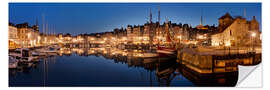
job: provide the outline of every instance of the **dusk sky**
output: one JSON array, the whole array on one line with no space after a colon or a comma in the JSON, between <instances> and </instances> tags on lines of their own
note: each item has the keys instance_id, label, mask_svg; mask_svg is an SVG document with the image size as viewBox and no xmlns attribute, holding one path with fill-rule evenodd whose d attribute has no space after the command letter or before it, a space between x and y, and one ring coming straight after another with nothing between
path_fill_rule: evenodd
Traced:
<instances>
[{"instance_id":1,"label":"dusk sky","mask_svg":"<svg viewBox=\"0 0 270 90\"><path fill-rule=\"evenodd\" d=\"M74 35L81 33L93 33L100 32L111 31L115 28L126 28L128 24L133 25L142 25L149 20L150 7L152 9L153 19L152 21L156 22L158 17L158 7L160 4L161 16L161 20L162 24L166 19L166 18L173 23L186 23L191 25L194 27L200 24L200 19L202 14L204 20L202 24L214 25L212 24L218 25L218 18L228 12L233 16L244 16L244 11L246 8L246 19L251 20L254 15L258 21L261 29L261 3L9 3L9 22L16 24L27 22L31 25L35 24L37 17L40 28L40 32L42 32L42 22L48 21L49 27L54 29L57 33L70 33ZM46 21L42 21L42 14L44 14Z\"/></svg>"}]
</instances>

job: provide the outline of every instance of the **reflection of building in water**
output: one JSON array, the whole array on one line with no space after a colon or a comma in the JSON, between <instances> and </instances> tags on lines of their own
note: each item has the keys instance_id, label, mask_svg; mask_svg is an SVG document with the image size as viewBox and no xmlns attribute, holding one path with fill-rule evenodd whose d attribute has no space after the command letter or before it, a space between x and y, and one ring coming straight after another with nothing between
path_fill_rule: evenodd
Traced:
<instances>
[{"instance_id":1,"label":"reflection of building in water","mask_svg":"<svg viewBox=\"0 0 270 90\"><path fill-rule=\"evenodd\" d=\"M41 60L38 60L43 62L20 62L18 63L18 67L15 69L9 69L9 77L16 77L18 73L19 74L28 74L36 72L33 70L38 70L39 73L42 73L40 80L41 80L38 84L45 86L46 86L48 82L47 82L49 74L48 71L49 73L49 67L50 65L48 64L55 64L56 62L56 56L47 56L49 57L44 57L38 58Z\"/></svg>"},{"instance_id":2,"label":"reflection of building in water","mask_svg":"<svg viewBox=\"0 0 270 90\"><path fill-rule=\"evenodd\" d=\"M243 56L242 58L238 58L240 57L235 55L227 56L214 56L209 62L202 65L199 65L200 69L199 67L200 70L198 70L194 69L198 66L191 66L195 64L189 63L183 62L190 65L187 66L193 67L193 69L202 73L216 73L233 72L238 71L238 65L256 65L254 64L259 63L252 57L259 57L257 56L253 56L241 54L239 54ZM231 57L231 59L227 59L224 57ZM208 60L204 60L204 62L206 61ZM202 59L201 61L203 62Z\"/></svg>"},{"instance_id":3,"label":"reflection of building in water","mask_svg":"<svg viewBox=\"0 0 270 90\"><path fill-rule=\"evenodd\" d=\"M70 56L72 53L72 49L70 48L61 48L58 54L58 55L62 56L63 55Z\"/></svg>"},{"instance_id":4,"label":"reflection of building in water","mask_svg":"<svg viewBox=\"0 0 270 90\"><path fill-rule=\"evenodd\" d=\"M181 64L176 62L176 58L169 58L165 59L159 58L147 58L137 57L136 53L137 54L142 54L148 51L140 50L142 51L136 50L123 50L112 48L61 48L59 54L60 55L65 55L65 53L68 55L72 55L72 51L75 54L79 54L83 56L94 56L103 57L108 60L114 60L115 63L122 63L127 64L129 68L142 68L146 70L147 74L144 73L144 71L139 70L139 74L143 81L144 80L149 81L149 83L143 85L158 85L162 86L181 85L184 83L191 81L194 85L199 86L235 86L238 79L237 76L237 71L228 73L222 73L202 74L195 71L191 68L186 66L189 65L185 63ZM58 61L56 61L57 57L47 57L42 59L43 62L41 64L37 64L33 63L30 68L23 70L23 72L28 73L31 71L31 68L41 68L43 69L41 73L43 74L43 80L41 84L45 86L48 85L48 81L47 81L49 77L50 76L48 72L50 64L54 64ZM17 71L13 71L15 70L9 72L11 77L12 76L16 76ZM26 65L24 66L28 66L30 65ZM40 65L39 67L37 66Z\"/></svg>"},{"instance_id":5,"label":"reflection of building in water","mask_svg":"<svg viewBox=\"0 0 270 90\"><path fill-rule=\"evenodd\" d=\"M184 65L182 66L184 67L180 68L181 72L180 70L181 75L182 75L190 81L197 86L235 86L237 84L238 78L238 73L237 71L233 72L221 73L203 74L197 72L189 68Z\"/></svg>"},{"instance_id":6,"label":"reflection of building in water","mask_svg":"<svg viewBox=\"0 0 270 90\"><path fill-rule=\"evenodd\" d=\"M166 63L157 63L156 66L156 75L158 78L158 82L159 82L161 86L170 86L171 81L176 77L176 75L175 71L178 65L175 60L171 60Z\"/></svg>"},{"instance_id":7,"label":"reflection of building in water","mask_svg":"<svg viewBox=\"0 0 270 90\"><path fill-rule=\"evenodd\" d=\"M9 76L11 76L16 77L17 73L27 73L25 74L31 73L31 69L38 69L39 62L33 62L31 63L19 63L17 68L15 69L9 69Z\"/></svg>"},{"instance_id":8,"label":"reflection of building in water","mask_svg":"<svg viewBox=\"0 0 270 90\"><path fill-rule=\"evenodd\" d=\"M82 54L79 52L83 52L87 54L83 54L81 55L92 56L101 56L109 60L114 60L115 63L122 63L127 64L130 69L131 67L138 68L143 68L148 71L150 71L150 73L154 71L156 73L154 74L156 78L151 78L150 82L154 81L158 81L160 86L170 86L172 81L178 77L182 75L196 85L201 86L235 86L235 85L237 81L237 74L234 73L236 72L229 73L209 74L205 74L197 73L185 65L183 65L183 69L180 64L176 62L176 58L172 59L173 58L167 59L149 58L145 58L137 57L139 53L140 54L144 52L145 51L131 50L124 50L113 48L87 48L79 50L77 48L73 49L72 50L72 51L78 54ZM228 77L232 77L233 78L228 78Z\"/></svg>"},{"instance_id":9,"label":"reflection of building in water","mask_svg":"<svg viewBox=\"0 0 270 90\"><path fill-rule=\"evenodd\" d=\"M105 59L114 60L115 63L124 63L128 64L129 67L143 67L148 70L152 70L151 71L155 70L155 63L157 62L157 58L155 57L147 57L147 55L155 55L151 53L147 53L151 51L141 50L129 50L123 49L125 50L114 48L69 48L63 47L65 48L61 48L58 55L62 56L63 55L70 56L72 53L73 52L80 56L98 56L96 57L103 56Z\"/></svg>"},{"instance_id":10,"label":"reflection of building in water","mask_svg":"<svg viewBox=\"0 0 270 90\"><path fill-rule=\"evenodd\" d=\"M182 49L178 54L178 60L187 67L190 68L195 71L201 73L218 73L233 72L238 71L238 65L255 65L261 62L261 54L249 53L225 53L218 51L201 51L194 49Z\"/></svg>"},{"instance_id":11,"label":"reflection of building in water","mask_svg":"<svg viewBox=\"0 0 270 90\"><path fill-rule=\"evenodd\" d=\"M176 58L168 58L164 59L160 58L148 58L138 57L138 54L142 54L148 51L140 50L124 50L113 48L62 48L62 53L67 53L67 51L74 52L83 56L94 56L101 57L101 56L108 60L114 60L115 63L122 63L127 64L129 68L143 68L147 71L149 71L151 76L150 76L149 80L152 86L152 81L156 81L160 84L157 85L164 86L171 86L171 82L175 80L180 78L179 86L182 82L181 80L185 81L186 79L190 80L193 84L200 86L235 86L238 79L237 76L237 71L226 73L220 73L204 74L194 71L192 67L187 67L190 65L186 63L181 64L176 62ZM152 74L153 71L156 74ZM175 83L178 84L178 82ZM182 76L183 78L180 77Z\"/></svg>"}]
</instances>

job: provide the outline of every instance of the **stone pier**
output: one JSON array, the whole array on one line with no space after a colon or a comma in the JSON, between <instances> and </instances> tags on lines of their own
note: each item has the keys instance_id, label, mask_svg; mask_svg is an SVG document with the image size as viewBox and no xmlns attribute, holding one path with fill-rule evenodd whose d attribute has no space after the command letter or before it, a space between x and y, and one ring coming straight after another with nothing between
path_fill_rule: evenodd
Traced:
<instances>
[{"instance_id":1,"label":"stone pier","mask_svg":"<svg viewBox=\"0 0 270 90\"><path fill-rule=\"evenodd\" d=\"M195 71L195 72L208 74L209 73L218 73L233 72L238 71L238 65L255 65L261 62L261 54L259 51L258 53L252 52L237 52L237 53L234 51L231 52L227 51L215 50L217 51L212 50L209 51L196 48L183 48L185 49L178 50L178 53L177 60L184 65L189 68Z\"/></svg>"}]
</instances>

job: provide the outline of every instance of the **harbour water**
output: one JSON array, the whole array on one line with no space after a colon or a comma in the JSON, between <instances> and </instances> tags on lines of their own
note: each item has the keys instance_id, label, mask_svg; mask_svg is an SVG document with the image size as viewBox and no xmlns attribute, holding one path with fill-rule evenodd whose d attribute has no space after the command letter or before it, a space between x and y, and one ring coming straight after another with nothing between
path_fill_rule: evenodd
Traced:
<instances>
[{"instance_id":1,"label":"harbour water","mask_svg":"<svg viewBox=\"0 0 270 90\"><path fill-rule=\"evenodd\" d=\"M14 86L57 86L174 86L178 87L185 86L191 87L196 86L235 86L237 82L238 78L238 72L222 73L205 75L194 72L190 69L178 62L176 58L170 58L148 57L144 55L153 55L146 50L120 50L116 49L96 48L84 48L86 49L78 48L62 48L56 55L51 55L47 57L41 57L39 62L23 63L19 64L19 68L15 69L9 69L9 86L13 87Z\"/></svg>"}]
</instances>

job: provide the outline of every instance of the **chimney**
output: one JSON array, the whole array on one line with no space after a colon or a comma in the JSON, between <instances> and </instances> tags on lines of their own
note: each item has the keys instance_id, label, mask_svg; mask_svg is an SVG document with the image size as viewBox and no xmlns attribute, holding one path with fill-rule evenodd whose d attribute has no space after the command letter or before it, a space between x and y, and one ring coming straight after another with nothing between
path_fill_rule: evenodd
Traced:
<instances>
[{"instance_id":1,"label":"chimney","mask_svg":"<svg viewBox=\"0 0 270 90\"><path fill-rule=\"evenodd\" d=\"M256 20L255 16L253 16L253 20Z\"/></svg>"}]
</instances>

